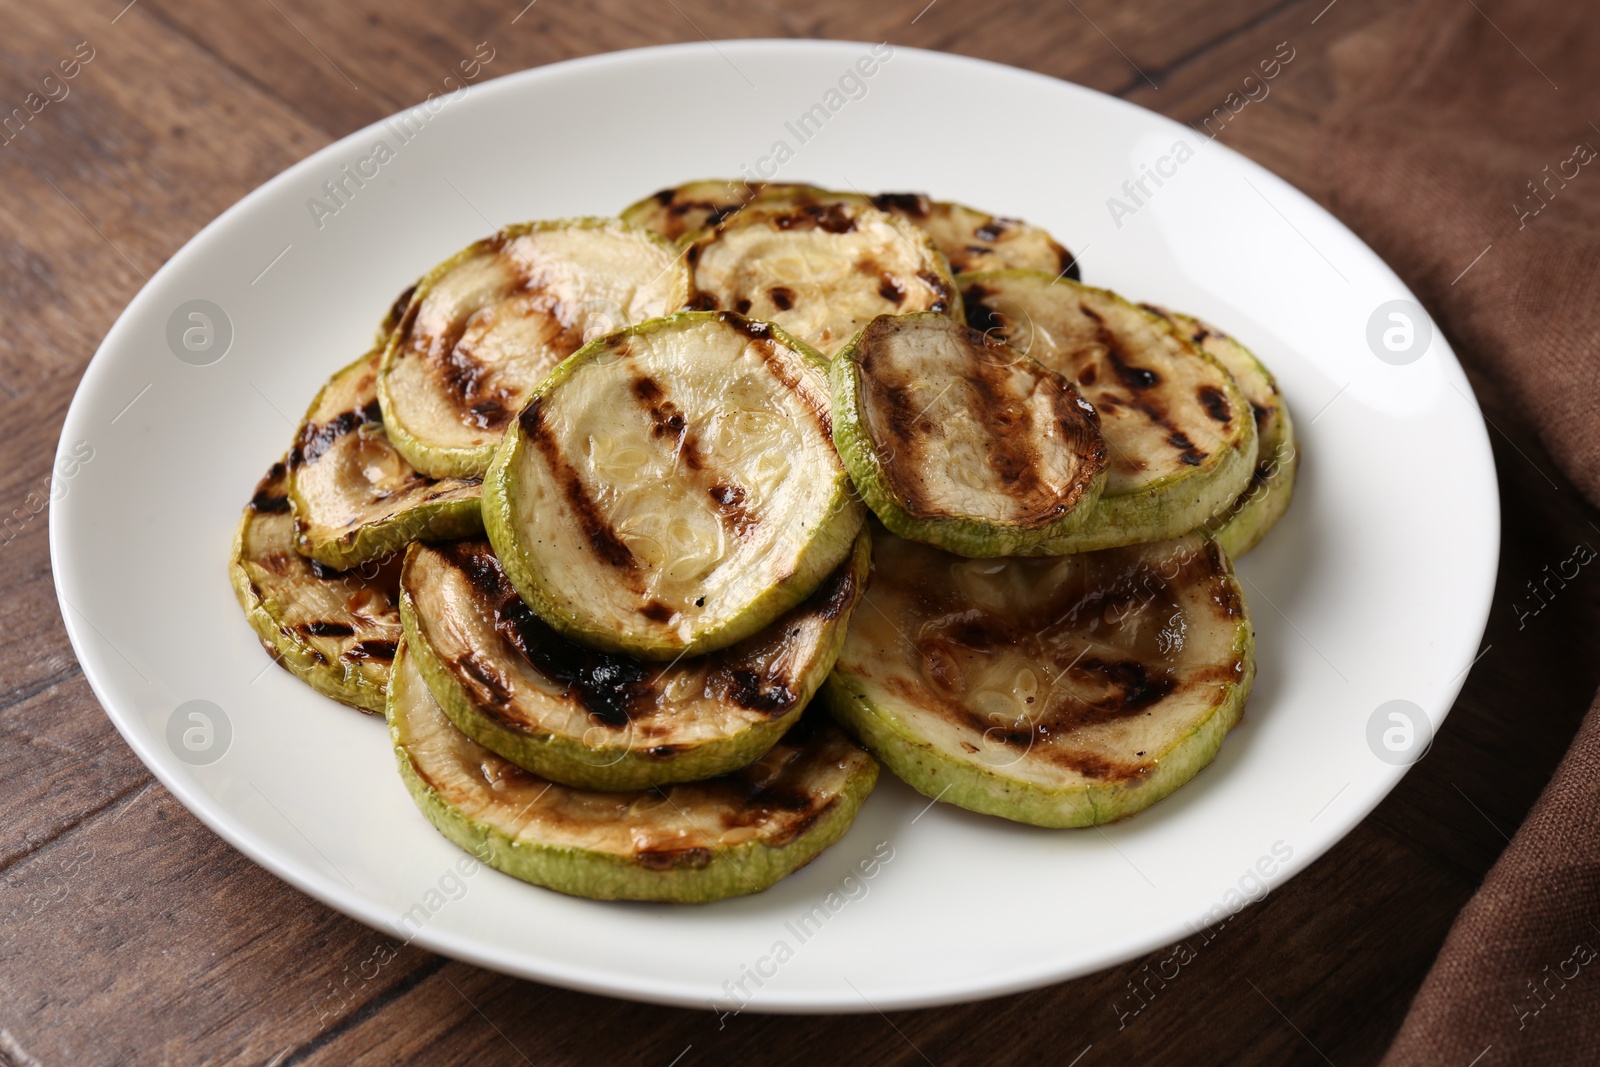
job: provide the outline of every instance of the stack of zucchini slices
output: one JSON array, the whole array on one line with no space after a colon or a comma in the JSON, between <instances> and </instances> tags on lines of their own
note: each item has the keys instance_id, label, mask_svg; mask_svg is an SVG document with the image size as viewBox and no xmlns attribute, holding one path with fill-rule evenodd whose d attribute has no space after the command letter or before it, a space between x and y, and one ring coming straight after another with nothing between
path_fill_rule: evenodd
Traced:
<instances>
[{"instance_id":1,"label":"stack of zucchini slices","mask_svg":"<svg viewBox=\"0 0 1600 1067\"><path fill-rule=\"evenodd\" d=\"M1254 676L1252 628L1229 560L1254 546L1287 507L1297 458L1287 409L1272 377L1241 343L1196 320L1079 284L1074 257L1041 228L917 194L861 195L797 184L703 181L661 191L608 218L511 225L437 265L391 307L370 350L330 378L245 508L230 561L234 591L273 659L324 694L387 718L400 773L423 815L445 836L511 876L589 898L701 902L762 890L812 859L847 831L884 765L934 799L1040 826L1088 826L1137 812L1184 783L1209 761L1240 714Z\"/></svg>"}]
</instances>

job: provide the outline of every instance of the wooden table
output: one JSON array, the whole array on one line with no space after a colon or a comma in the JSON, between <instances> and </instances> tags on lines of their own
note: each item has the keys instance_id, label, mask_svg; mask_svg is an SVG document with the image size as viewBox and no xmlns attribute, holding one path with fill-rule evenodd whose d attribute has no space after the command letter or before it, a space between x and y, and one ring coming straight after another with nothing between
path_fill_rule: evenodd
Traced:
<instances>
[{"instance_id":1,"label":"wooden table","mask_svg":"<svg viewBox=\"0 0 1600 1067\"><path fill-rule=\"evenodd\" d=\"M1520 588L1582 541L1600 543L1590 511L1570 486L1530 475L1555 468L1495 391L1480 387L1502 473L1505 553L1485 654L1432 752L1373 815L1318 864L1224 925L1172 982L1144 984L1143 960L1039 991L961 1007L841 1017L714 1017L711 1013L644 1006L517 981L410 948L374 967L384 937L300 895L223 844L171 798L118 739L85 682L56 613L43 512L55 439L81 371L116 315L160 264L226 206L303 155L423 97L477 42L491 42L493 76L589 53L711 36L849 37L963 52L1077 81L1191 122L1204 118L1285 40L1297 55L1265 99L1232 120L1220 139L1304 183L1306 147L1336 90L1329 52L1371 47L1409 8L1373 0L1151 0L981 4L952 0L879 5L827 0L792 5L706 0L503 3L362 2L98 0L68 6L12 1L5 5L0 103L19 107L63 57L93 54L70 83L0 150L6 329L0 336L0 511L0 811L0 1064L303 1063L808 1063L1349 1064L1374 1062L1397 1028L1457 909L1467 900L1552 771L1600 679L1600 662L1582 650L1600 617L1593 586L1577 582L1522 627L1510 605ZM1132 1004L1130 982L1154 991L1139 1014L1118 1019Z\"/></svg>"}]
</instances>

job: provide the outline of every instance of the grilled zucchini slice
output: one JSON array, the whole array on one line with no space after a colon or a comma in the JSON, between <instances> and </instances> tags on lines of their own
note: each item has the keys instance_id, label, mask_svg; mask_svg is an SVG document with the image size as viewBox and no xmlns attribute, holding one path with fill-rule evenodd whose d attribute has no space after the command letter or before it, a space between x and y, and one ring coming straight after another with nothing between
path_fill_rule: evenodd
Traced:
<instances>
[{"instance_id":1,"label":"grilled zucchini slice","mask_svg":"<svg viewBox=\"0 0 1600 1067\"><path fill-rule=\"evenodd\" d=\"M932 312L875 318L833 361L831 372L834 443L863 499L892 532L967 556L1008 556L1068 533L1089 511L1105 484L1106 446L1093 409L1064 378L999 341Z\"/></svg>"},{"instance_id":2,"label":"grilled zucchini slice","mask_svg":"<svg viewBox=\"0 0 1600 1067\"><path fill-rule=\"evenodd\" d=\"M279 461L259 483L238 527L230 559L230 577L237 599L264 647L281 665L325 695L368 712L382 714L392 658L402 631L398 605L399 561L370 561L356 570L334 571L296 552L296 535L288 493L288 476L285 463Z\"/></svg>"},{"instance_id":3,"label":"grilled zucchini slice","mask_svg":"<svg viewBox=\"0 0 1600 1067\"><path fill-rule=\"evenodd\" d=\"M1043 229L1015 218L997 217L955 202L934 200L922 193L885 193L870 197L874 205L925 230L956 273L1012 269L1039 270L1077 280L1081 277L1075 256Z\"/></svg>"},{"instance_id":4,"label":"grilled zucchini slice","mask_svg":"<svg viewBox=\"0 0 1600 1067\"><path fill-rule=\"evenodd\" d=\"M1249 483L1257 460L1257 423L1228 370L1162 319L1111 293L1040 272L1002 271L963 276L968 324L1006 341L1072 381L1097 410L1109 455L1108 482L1089 516L1070 534L1026 551L1041 554L1061 554L1163 540L1199 527L1226 512Z\"/></svg>"},{"instance_id":5,"label":"grilled zucchini slice","mask_svg":"<svg viewBox=\"0 0 1600 1067\"><path fill-rule=\"evenodd\" d=\"M1258 434L1258 460L1249 485L1227 510L1208 523L1206 528L1222 545L1234 561L1256 546L1287 509L1292 498L1299 458L1292 420L1285 400L1272 374L1248 348L1231 336L1194 317L1145 304L1146 309L1169 320L1184 335L1223 365L1232 375L1253 412Z\"/></svg>"},{"instance_id":6,"label":"grilled zucchini slice","mask_svg":"<svg viewBox=\"0 0 1600 1067\"><path fill-rule=\"evenodd\" d=\"M870 554L870 536L863 530L852 553L805 601L744 642L703 657L686 658L667 666L589 649L561 637L528 609L515 593L486 540L412 546L401 579L401 610L408 647L430 688L456 726L476 741L519 766L563 784L592 789L632 789L707 778L748 765L762 755L792 726L835 662L850 615L866 583Z\"/></svg>"},{"instance_id":7,"label":"grilled zucchini slice","mask_svg":"<svg viewBox=\"0 0 1600 1067\"><path fill-rule=\"evenodd\" d=\"M481 478L433 479L419 473L387 439L375 390L384 349L381 340L378 346L335 374L317 395L303 419L288 457L289 489L300 551L331 568L346 569L396 552L414 540L465 537L481 532Z\"/></svg>"},{"instance_id":8,"label":"grilled zucchini slice","mask_svg":"<svg viewBox=\"0 0 1600 1067\"><path fill-rule=\"evenodd\" d=\"M752 182L742 179L708 179L663 189L625 208L620 214L623 221L652 230L674 241L695 236L749 205L757 203L762 206L815 201L830 195L825 191L804 183Z\"/></svg>"},{"instance_id":9,"label":"grilled zucchini slice","mask_svg":"<svg viewBox=\"0 0 1600 1067\"><path fill-rule=\"evenodd\" d=\"M832 710L890 769L923 794L976 811L1041 826L1070 827L1104 823L1139 812L1171 793L1209 763L1242 711L1254 678L1253 635L1243 595L1221 548L1198 533L1170 541L1062 557L969 560L887 534L875 535L874 580L825 689Z\"/></svg>"},{"instance_id":10,"label":"grilled zucchini slice","mask_svg":"<svg viewBox=\"0 0 1600 1067\"><path fill-rule=\"evenodd\" d=\"M737 212L688 245L687 257L693 272L694 302L698 307L728 310L773 322L830 357L876 315L934 311L960 316L960 298L945 260L924 232L867 204L834 201L779 207L751 207Z\"/></svg>"},{"instance_id":11,"label":"grilled zucchini slice","mask_svg":"<svg viewBox=\"0 0 1600 1067\"><path fill-rule=\"evenodd\" d=\"M477 744L454 726L427 687L405 643L401 644L386 710L400 774L420 811L445 837L508 875L564 893L596 899L700 903L762 891L810 861L845 833L877 779L877 763L822 716L808 715L750 768L707 781L632 792L578 790L541 779Z\"/></svg>"},{"instance_id":12,"label":"grilled zucchini slice","mask_svg":"<svg viewBox=\"0 0 1600 1067\"><path fill-rule=\"evenodd\" d=\"M484 522L499 559L522 599L560 634L603 650L665 660L721 649L753 634L808 596L848 553L865 516L832 443L826 368L817 354L775 327L726 312L689 312L631 327L592 343L549 376L508 432L485 482Z\"/></svg>"},{"instance_id":13,"label":"grilled zucchini slice","mask_svg":"<svg viewBox=\"0 0 1600 1067\"><path fill-rule=\"evenodd\" d=\"M806 184L713 179L687 183L658 191L621 211L622 220L653 230L675 241L696 236L746 207L772 207L830 203L869 204L925 230L956 273L1005 269L1042 270L1080 280L1076 257L1041 228L1013 218L999 217L950 201L935 200L922 193L884 193L868 197L859 193L830 191Z\"/></svg>"},{"instance_id":14,"label":"grilled zucchini slice","mask_svg":"<svg viewBox=\"0 0 1600 1067\"><path fill-rule=\"evenodd\" d=\"M451 257L422 279L387 346L378 382L378 396L390 441L418 471L435 478L482 476L505 429L547 373L592 338L682 307L687 294L687 273L674 246L655 233L611 219L585 218L522 224L506 228Z\"/></svg>"}]
</instances>

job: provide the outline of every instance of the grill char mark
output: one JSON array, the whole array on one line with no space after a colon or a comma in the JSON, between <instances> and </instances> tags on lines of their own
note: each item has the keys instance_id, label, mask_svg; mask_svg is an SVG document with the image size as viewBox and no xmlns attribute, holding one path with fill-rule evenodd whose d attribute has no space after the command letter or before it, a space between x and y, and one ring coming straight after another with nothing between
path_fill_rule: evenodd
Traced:
<instances>
[{"instance_id":1,"label":"grill char mark","mask_svg":"<svg viewBox=\"0 0 1600 1067\"><path fill-rule=\"evenodd\" d=\"M1066 672L1073 679L1103 686L1108 693L1095 701L1078 701L1045 709L1038 719L1022 726L998 727L994 720L962 706L958 712L970 727L991 737L999 736L1010 746L1030 747L1037 741L1068 734L1082 727L1098 725L1140 715L1175 691L1179 683L1168 671L1151 668L1139 660L1090 658L1082 658Z\"/></svg>"},{"instance_id":2,"label":"grill char mark","mask_svg":"<svg viewBox=\"0 0 1600 1067\"><path fill-rule=\"evenodd\" d=\"M1201 385L1197 391L1197 399L1211 419L1223 425L1228 425L1232 420L1232 410L1227 398L1222 391L1211 385Z\"/></svg>"},{"instance_id":3,"label":"grill char mark","mask_svg":"<svg viewBox=\"0 0 1600 1067\"><path fill-rule=\"evenodd\" d=\"M991 345L977 329L956 326L971 357L961 371L960 381L966 390L956 402L967 406L986 431L984 454L999 486L1018 504L1018 524L1043 523L1073 508L1104 463L1105 448L1089 411L1079 406L1077 395L1063 379L1052 399L1052 418L1081 464L1070 489L1063 496L1040 478L1040 449L1033 443L1034 415L1025 398L1013 399L1005 387L1010 378L1029 372L1028 365L995 358L999 346ZM920 472L929 469L929 453L939 451L943 437L937 417L929 417L928 406L914 402L908 381L901 381L884 349L906 328L892 321L870 326L859 347L865 405L882 412L888 440L874 443L901 461L883 463L884 476L913 514L932 518L944 513L931 496Z\"/></svg>"},{"instance_id":4,"label":"grill char mark","mask_svg":"<svg viewBox=\"0 0 1600 1067\"><path fill-rule=\"evenodd\" d=\"M434 550L461 573L483 599L495 621L495 628L510 648L548 678L567 687L567 693L584 708L594 724L620 730L661 706L663 673L659 666L625 656L591 649L566 639L548 626L518 598L486 541L473 541L434 546ZM778 718L792 710L799 701L793 665L786 656L746 659L747 650L736 646L708 657L706 687L720 697L767 718ZM831 620L852 607L862 587L847 560L799 607L783 618L786 636L795 636L808 618ZM511 702L511 688L484 663L470 664L458 659L458 669L475 678L487 673L490 692L503 692L502 705ZM512 729L526 727L512 718L496 717ZM768 663L765 670L752 669L751 663Z\"/></svg>"},{"instance_id":5,"label":"grill char mark","mask_svg":"<svg viewBox=\"0 0 1600 1067\"><path fill-rule=\"evenodd\" d=\"M731 653L714 653L714 665L708 676L708 684L721 698L776 719L791 710L800 700L794 672L785 669L789 657L772 657L764 670L757 671L741 665ZM824 623L838 618L855 606L864 587L856 574L852 560L847 557L799 607L779 620L788 637L798 636L802 626L813 620Z\"/></svg>"},{"instance_id":6,"label":"grill char mark","mask_svg":"<svg viewBox=\"0 0 1600 1067\"><path fill-rule=\"evenodd\" d=\"M1153 423L1166 432L1166 441L1178 452L1181 463L1191 466L1201 466L1209 457L1209 453L1197 447L1189 436L1172 421L1163 409L1147 401L1130 398L1122 403L1143 415ZM1103 410L1110 405L1101 405Z\"/></svg>"},{"instance_id":7,"label":"grill char mark","mask_svg":"<svg viewBox=\"0 0 1600 1067\"><path fill-rule=\"evenodd\" d=\"M321 424L308 422L303 425L288 458L289 468L294 469L315 462L341 438L357 430L365 423L382 423L381 409L375 398L361 408L346 411Z\"/></svg>"},{"instance_id":8,"label":"grill char mark","mask_svg":"<svg viewBox=\"0 0 1600 1067\"><path fill-rule=\"evenodd\" d=\"M675 459L691 470L697 471L703 469L705 464L698 437L676 404L667 398L660 384L648 376L641 375L635 379L632 389L633 395L640 401L651 420L653 437L671 439Z\"/></svg>"},{"instance_id":9,"label":"grill char mark","mask_svg":"<svg viewBox=\"0 0 1600 1067\"><path fill-rule=\"evenodd\" d=\"M1007 220L995 218L987 221L974 230L974 236L980 241L991 244L999 240L1007 228Z\"/></svg>"},{"instance_id":10,"label":"grill char mark","mask_svg":"<svg viewBox=\"0 0 1600 1067\"><path fill-rule=\"evenodd\" d=\"M832 426L829 402L825 394L821 394L799 376L778 351L778 343L765 324L722 312L720 320L745 335L771 375L797 396L802 406L810 415L825 438L832 440Z\"/></svg>"},{"instance_id":11,"label":"grill char mark","mask_svg":"<svg viewBox=\"0 0 1600 1067\"><path fill-rule=\"evenodd\" d=\"M1105 349L1107 361L1120 382L1128 389L1138 391L1155 387L1161 383L1161 377L1153 370L1130 363L1126 352L1115 332L1109 329L1103 317L1085 303L1080 301L1079 308L1081 314L1094 323L1096 342Z\"/></svg>"},{"instance_id":12,"label":"grill char mark","mask_svg":"<svg viewBox=\"0 0 1600 1067\"><path fill-rule=\"evenodd\" d=\"M258 513L268 514L283 513L290 510L289 498L283 493L270 491L266 489L258 489L251 499L250 504L251 509Z\"/></svg>"},{"instance_id":13,"label":"grill char mark","mask_svg":"<svg viewBox=\"0 0 1600 1067\"><path fill-rule=\"evenodd\" d=\"M475 540L431 546L447 565L459 571L480 599L510 652L520 656L546 677L562 685L596 724L618 730L646 717L661 706L665 673L659 665L573 643L548 626L519 599L486 540ZM706 656L706 690L768 719L783 717L799 702L797 665L790 656L750 656L750 641ZM864 587L848 558L799 606L778 620L787 641L812 620L831 621L853 608ZM501 677L481 663L474 667L458 659L457 670L475 678L482 672L499 681ZM511 729L526 729L526 724L510 716L498 715L494 706L483 709ZM513 698L510 688L501 680L502 706ZM765 669L755 671L751 664L766 664Z\"/></svg>"},{"instance_id":14,"label":"grill char mark","mask_svg":"<svg viewBox=\"0 0 1600 1067\"><path fill-rule=\"evenodd\" d=\"M412 284L400 293L391 306L388 317L389 321L397 324L401 322L416 290L416 284Z\"/></svg>"},{"instance_id":15,"label":"grill char mark","mask_svg":"<svg viewBox=\"0 0 1600 1067\"><path fill-rule=\"evenodd\" d=\"M928 216L931 206L929 199L925 194L910 192L889 192L876 195L871 198L872 203L879 209L893 214L897 214L916 219L922 219Z\"/></svg>"},{"instance_id":16,"label":"grill char mark","mask_svg":"<svg viewBox=\"0 0 1600 1067\"><path fill-rule=\"evenodd\" d=\"M567 693L586 710L593 724L621 730L653 704L659 693L648 680L649 666L630 657L594 650L571 641L548 626L519 599L486 541L453 542L434 548L448 564L460 571L485 602L494 619L495 628L507 645L546 677L567 687ZM513 694L508 683L499 679L500 706L510 704ZM510 718L496 717L510 728L525 728L525 724ZM460 669L478 677L472 665L464 658L457 661Z\"/></svg>"},{"instance_id":17,"label":"grill char mark","mask_svg":"<svg viewBox=\"0 0 1600 1067\"><path fill-rule=\"evenodd\" d=\"M1064 676L1083 697L1054 702L1017 721L994 720L967 707L959 697L963 674L957 663L976 663L1054 627L1093 636L1108 618L1124 619L1136 611L1154 621L1184 610L1191 624L1213 619L1236 623L1245 611L1236 585L1227 578L1220 550L1213 542L1198 540L1166 557L1146 558L1130 550L1108 550L1107 569L1086 575L1059 599L1013 617L971 611L964 595L948 588L913 593L923 625L910 629L918 637L911 643L931 682L915 682L893 675L883 680L897 695L975 733L991 746L998 744L1100 780L1135 780L1151 771L1150 761L1108 759L1071 743L1074 730L1141 716L1177 693L1241 682L1247 665L1238 655L1210 664L1195 664L1178 671L1167 664L1164 652L1123 654L1092 645L1081 659L1058 647L1061 664L1073 663ZM1180 600L1177 588L1192 590Z\"/></svg>"},{"instance_id":18,"label":"grill char mark","mask_svg":"<svg viewBox=\"0 0 1600 1067\"><path fill-rule=\"evenodd\" d=\"M638 562L629 548L617 535L605 518L577 472L566 460L543 418L543 397L538 397L525 408L520 417L521 428L527 437L539 450L560 488L584 534L585 540L598 559L613 568L632 572L638 570Z\"/></svg>"},{"instance_id":19,"label":"grill char mark","mask_svg":"<svg viewBox=\"0 0 1600 1067\"><path fill-rule=\"evenodd\" d=\"M1132 392L1132 397L1120 401L1123 405L1139 412L1165 432L1167 443L1177 451L1181 463L1191 466L1201 466L1209 457L1209 453L1197 446L1185 431L1172 420L1165 409L1139 393L1160 383L1160 377L1154 371L1130 364L1119 340L1100 315L1081 301L1079 311L1094 324L1097 343L1105 348L1107 361L1118 380ZM1101 410L1115 410L1116 400L1109 405L1101 404Z\"/></svg>"},{"instance_id":20,"label":"grill char mark","mask_svg":"<svg viewBox=\"0 0 1600 1067\"><path fill-rule=\"evenodd\" d=\"M1038 469L1041 456L1029 441L1034 429L1031 410L1024 404L1013 405L1000 389L1005 372L996 369L985 360L979 360L966 379L977 417L989 432L988 462L991 470L1010 494L1020 498L1029 499L1051 496L1039 478ZM983 344L981 334L968 338L969 343ZM1058 503L1051 511L1058 514L1065 509Z\"/></svg>"},{"instance_id":21,"label":"grill char mark","mask_svg":"<svg viewBox=\"0 0 1600 1067\"><path fill-rule=\"evenodd\" d=\"M471 315L456 317L440 335L415 334L415 308L411 308L400 328L403 346L432 366L442 386L464 412L470 425L483 430L500 430L510 423L518 396L496 381L492 366L479 359L463 341ZM581 322L567 322L560 301L542 292L543 280L532 272L529 262L513 253L514 240L501 231L479 243L482 254L496 258L509 279L503 295L483 308L498 316L513 313L505 303L512 295L533 293L536 297L524 314L546 316L554 327L543 340L558 360L574 353L583 342Z\"/></svg>"},{"instance_id":22,"label":"grill char mark","mask_svg":"<svg viewBox=\"0 0 1600 1067\"><path fill-rule=\"evenodd\" d=\"M1133 398L1126 399L1107 396L1096 400L1098 411L1113 414L1119 406L1126 406L1139 412L1166 432L1167 442L1178 451L1180 461L1189 466L1201 466L1209 457L1209 453L1200 448L1172 421L1164 410L1147 399ZM1121 355L1115 336L1105 325L1103 319L1090 308L1080 305L1082 312L1095 323L1098 342L1105 346L1113 372L1125 385L1130 381L1123 371L1129 371L1134 381L1154 384L1160 380L1153 371L1129 365ZM969 325L984 332L995 331L1009 340L1008 328L1004 318L997 310L984 302L984 298L993 294L979 285L971 285L963 293ZM1078 383L1086 388L1096 384L1098 376L1094 363L1090 363L1078 375ZM1144 463L1135 463L1135 469L1144 469ZM1132 387L1135 392L1149 385Z\"/></svg>"},{"instance_id":23,"label":"grill char mark","mask_svg":"<svg viewBox=\"0 0 1600 1067\"><path fill-rule=\"evenodd\" d=\"M380 639L364 639L356 642L344 653L342 658L353 661L375 660L377 661L392 662L397 653L398 645L397 641Z\"/></svg>"},{"instance_id":24,"label":"grill char mark","mask_svg":"<svg viewBox=\"0 0 1600 1067\"><path fill-rule=\"evenodd\" d=\"M929 306L929 310L937 312L945 312L950 309L953 293L951 286L944 278L931 271L918 271L917 276L929 289L934 294L935 299Z\"/></svg>"},{"instance_id":25,"label":"grill char mark","mask_svg":"<svg viewBox=\"0 0 1600 1067\"><path fill-rule=\"evenodd\" d=\"M308 636L317 637L344 637L353 636L354 628L350 624L322 621L313 621L297 627Z\"/></svg>"},{"instance_id":26,"label":"grill char mark","mask_svg":"<svg viewBox=\"0 0 1600 1067\"><path fill-rule=\"evenodd\" d=\"M706 472L711 484L705 488L725 526L737 536L746 536L760 521L759 517L744 504L748 497L747 490L710 469L698 436L675 404L667 399L660 383L643 374L635 378L631 391L641 404L652 421L652 437L672 439L675 457L690 473Z\"/></svg>"},{"instance_id":27,"label":"grill char mark","mask_svg":"<svg viewBox=\"0 0 1600 1067\"><path fill-rule=\"evenodd\" d=\"M636 864L649 870L662 872L677 869L700 869L709 865L713 857L712 850L704 847L693 847L680 849L662 848L636 850L633 854L633 859Z\"/></svg>"},{"instance_id":28,"label":"grill char mark","mask_svg":"<svg viewBox=\"0 0 1600 1067\"><path fill-rule=\"evenodd\" d=\"M985 298L994 294L979 284L972 284L963 290L963 301L968 325L986 334L997 332L1007 341L1011 341L1004 318L997 310L985 302Z\"/></svg>"},{"instance_id":29,"label":"grill char mark","mask_svg":"<svg viewBox=\"0 0 1600 1067\"><path fill-rule=\"evenodd\" d=\"M748 494L742 487L731 485L717 484L710 487L708 492L722 518L734 533L740 536L748 534L760 521L745 505Z\"/></svg>"}]
</instances>

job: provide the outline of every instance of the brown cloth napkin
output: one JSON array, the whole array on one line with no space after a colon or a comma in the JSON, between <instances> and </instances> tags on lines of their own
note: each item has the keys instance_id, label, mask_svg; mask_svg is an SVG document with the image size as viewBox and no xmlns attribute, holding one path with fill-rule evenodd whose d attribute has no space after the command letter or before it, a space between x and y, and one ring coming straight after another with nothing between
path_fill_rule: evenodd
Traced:
<instances>
[{"instance_id":1,"label":"brown cloth napkin","mask_svg":"<svg viewBox=\"0 0 1600 1067\"><path fill-rule=\"evenodd\" d=\"M1592 504L1600 504L1600 6L1592 0L1422 0L1409 22L1387 26L1384 40L1333 48L1332 61L1341 96L1309 159L1314 169L1301 182L1376 248L1414 288L1468 364L1483 372L1528 414L1552 456ZM1459 916L1384 1061L1385 1065L1600 1064L1600 705L1596 701L1554 777L1479 891Z\"/></svg>"}]
</instances>

